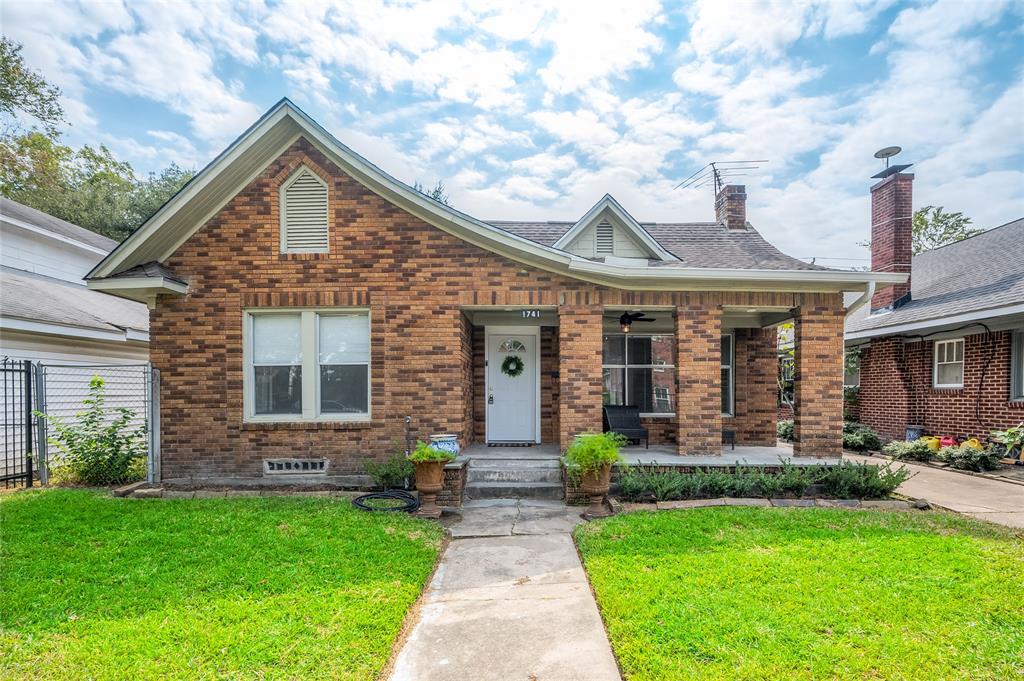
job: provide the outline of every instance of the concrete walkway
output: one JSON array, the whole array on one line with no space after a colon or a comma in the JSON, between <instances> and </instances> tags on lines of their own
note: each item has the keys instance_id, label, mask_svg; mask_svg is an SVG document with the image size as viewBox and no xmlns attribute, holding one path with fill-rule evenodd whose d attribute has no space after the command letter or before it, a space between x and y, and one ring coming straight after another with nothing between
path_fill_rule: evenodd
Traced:
<instances>
[{"instance_id":1,"label":"concrete walkway","mask_svg":"<svg viewBox=\"0 0 1024 681\"><path fill-rule=\"evenodd\" d=\"M590 588L569 532L578 521L579 510L553 503L500 500L489 502L472 502L463 509L463 520L451 528L454 540L450 543L424 598L419 618L399 654L390 677L391 681L574 681L620 681L620 677Z\"/></svg>"},{"instance_id":2,"label":"concrete walkway","mask_svg":"<svg viewBox=\"0 0 1024 681\"><path fill-rule=\"evenodd\" d=\"M935 505L976 518L1015 528L1024 528L1024 486L987 477L975 476L931 467L893 461L895 467L906 466L914 475L896 491L909 497L925 499ZM847 454L844 458L853 461L879 464L887 461L871 457Z\"/></svg>"}]
</instances>

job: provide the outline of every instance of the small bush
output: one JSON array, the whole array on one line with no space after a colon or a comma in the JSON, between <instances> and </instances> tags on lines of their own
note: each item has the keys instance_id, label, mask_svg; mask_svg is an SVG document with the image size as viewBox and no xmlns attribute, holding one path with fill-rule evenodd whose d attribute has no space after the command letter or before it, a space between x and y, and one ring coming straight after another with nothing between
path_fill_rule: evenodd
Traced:
<instances>
[{"instance_id":1,"label":"small bush","mask_svg":"<svg viewBox=\"0 0 1024 681\"><path fill-rule=\"evenodd\" d=\"M752 470L738 466L735 471L730 480L730 487L727 491L728 495L734 497L751 497L756 496L759 492L759 484L760 480L758 474Z\"/></svg>"},{"instance_id":2,"label":"small bush","mask_svg":"<svg viewBox=\"0 0 1024 681\"><path fill-rule=\"evenodd\" d=\"M787 419L777 421L777 435L778 439L788 442L794 441L795 425L793 419Z\"/></svg>"},{"instance_id":3,"label":"small bush","mask_svg":"<svg viewBox=\"0 0 1024 681\"><path fill-rule=\"evenodd\" d=\"M600 470L602 466L614 464L620 461L619 449L626 443L627 439L619 434L610 432L585 434L577 436L566 452L564 458L566 468L571 480L578 481L580 476Z\"/></svg>"},{"instance_id":4,"label":"small bush","mask_svg":"<svg viewBox=\"0 0 1024 681\"><path fill-rule=\"evenodd\" d=\"M859 423L848 421L844 423L843 436L843 444L844 448L856 451L860 451L871 450L875 451L881 448L881 440L877 433L869 427Z\"/></svg>"},{"instance_id":5,"label":"small bush","mask_svg":"<svg viewBox=\"0 0 1024 681\"><path fill-rule=\"evenodd\" d=\"M732 479L735 477L733 473L718 469L710 470L699 470L691 475L696 481L696 495L703 497L719 497L731 492L732 486Z\"/></svg>"},{"instance_id":6,"label":"small bush","mask_svg":"<svg viewBox=\"0 0 1024 681\"><path fill-rule=\"evenodd\" d=\"M947 463L954 468L979 472L996 469L999 465L1000 453L994 450L979 449L966 445L943 447L938 453L937 458Z\"/></svg>"},{"instance_id":7,"label":"small bush","mask_svg":"<svg viewBox=\"0 0 1024 681\"><path fill-rule=\"evenodd\" d=\"M383 463L379 463L373 460L367 460L364 464L365 469L377 485L384 490L393 489L409 489L409 482L413 479L415 472L414 465L402 454L394 454Z\"/></svg>"},{"instance_id":8,"label":"small bush","mask_svg":"<svg viewBox=\"0 0 1024 681\"><path fill-rule=\"evenodd\" d=\"M919 439L909 442L895 440L886 444L882 449L883 453L897 460L906 460L927 462L934 458L934 452L923 439Z\"/></svg>"},{"instance_id":9,"label":"small bush","mask_svg":"<svg viewBox=\"0 0 1024 681\"><path fill-rule=\"evenodd\" d=\"M798 497L803 495L809 486L815 482L817 472L815 469L795 466L787 461L782 461L780 471L774 475L777 494L790 494Z\"/></svg>"},{"instance_id":10,"label":"small bush","mask_svg":"<svg viewBox=\"0 0 1024 681\"><path fill-rule=\"evenodd\" d=\"M148 449L145 426L131 427L136 414L128 408L118 408L111 411L105 407L105 381L97 375L90 380L89 394L83 402L84 409L76 414L73 422L39 412L34 415L45 419L54 432L47 440L59 450L50 463L54 482L95 486L122 484L145 478Z\"/></svg>"},{"instance_id":11,"label":"small bush","mask_svg":"<svg viewBox=\"0 0 1024 681\"><path fill-rule=\"evenodd\" d=\"M828 467L820 472L817 482L823 486L827 494L836 498L884 498L890 496L911 474L903 467L893 469L891 463L880 466L869 464L844 461L837 466Z\"/></svg>"}]
</instances>

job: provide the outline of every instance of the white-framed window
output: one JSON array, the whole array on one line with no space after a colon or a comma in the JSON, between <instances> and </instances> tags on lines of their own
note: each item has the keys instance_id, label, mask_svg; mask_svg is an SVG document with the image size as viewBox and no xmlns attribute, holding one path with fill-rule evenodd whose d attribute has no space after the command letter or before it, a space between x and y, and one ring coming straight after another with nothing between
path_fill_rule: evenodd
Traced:
<instances>
[{"instance_id":1,"label":"white-framed window","mask_svg":"<svg viewBox=\"0 0 1024 681\"><path fill-rule=\"evenodd\" d=\"M675 401L676 389L674 357L674 336L669 334L647 335L610 333L603 336L603 403L607 405L633 405L638 407L643 415L669 416L675 413Z\"/></svg>"},{"instance_id":2,"label":"white-framed window","mask_svg":"<svg viewBox=\"0 0 1024 681\"><path fill-rule=\"evenodd\" d=\"M721 411L723 416L734 416L735 394L734 363L735 359L734 344L734 334L730 333L722 335L721 342Z\"/></svg>"},{"instance_id":3,"label":"white-framed window","mask_svg":"<svg viewBox=\"0 0 1024 681\"><path fill-rule=\"evenodd\" d=\"M1013 332L1011 348L1011 400L1016 401L1024 401L1024 328Z\"/></svg>"},{"instance_id":4,"label":"white-framed window","mask_svg":"<svg viewBox=\"0 0 1024 681\"><path fill-rule=\"evenodd\" d=\"M261 309L244 311L244 400L246 421L334 421L367 420L370 415L370 390L369 313L363 309Z\"/></svg>"},{"instance_id":5,"label":"white-framed window","mask_svg":"<svg viewBox=\"0 0 1024 681\"><path fill-rule=\"evenodd\" d=\"M962 388L964 372L964 339L954 339L934 342L933 387L938 388Z\"/></svg>"},{"instance_id":6,"label":"white-framed window","mask_svg":"<svg viewBox=\"0 0 1024 681\"><path fill-rule=\"evenodd\" d=\"M329 223L328 190L327 184L315 173L303 165L295 171L281 186L279 202L281 225L281 252L300 253L310 253L327 252L329 248Z\"/></svg>"}]
</instances>

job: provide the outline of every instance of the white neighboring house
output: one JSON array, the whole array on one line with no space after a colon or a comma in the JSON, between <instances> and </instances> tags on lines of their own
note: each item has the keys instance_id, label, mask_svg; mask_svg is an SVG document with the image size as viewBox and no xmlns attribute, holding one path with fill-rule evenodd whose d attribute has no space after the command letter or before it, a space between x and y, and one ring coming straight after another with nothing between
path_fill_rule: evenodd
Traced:
<instances>
[{"instance_id":1,"label":"white neighboring house","mask_svg":"<svg viewBox=\"0 0 1024 681\"><path fill-rule=\"evenodd\" d=\"M148 362L149 318L147 305L87 289L83 277L117 245L115 241L6 198L0 198L0 355L14 359L29 359L50 364L139 364Z\"/></svg>"}]
</instances>

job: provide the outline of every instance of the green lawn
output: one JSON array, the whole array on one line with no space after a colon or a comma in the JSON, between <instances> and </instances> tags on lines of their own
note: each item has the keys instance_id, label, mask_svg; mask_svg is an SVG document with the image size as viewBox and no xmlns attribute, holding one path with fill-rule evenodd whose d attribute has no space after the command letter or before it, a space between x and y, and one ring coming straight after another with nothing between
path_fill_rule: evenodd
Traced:
<instances>
[{"instance_id":1,"label":"green lawn","mask_svg":"<svg viewBox=\"0 0 1024 681\"><path fill-rule=\"evenodd\" d=\"M577 528L576 538L621 667L630 681L654 679L1024 679L1024 543L1010 532L948 514L878 512L811 509L709 508L689 511L627 514Z\"/></svg>"},{"instance_id":2,"label":"green lawn","mask_svg":"<svg viewBox=\"0 0 1024 681\"><path fill-rule=\"evenodd\" d=\"M51 490L3 495L0 504L0 678L293 678L374 679L386 662L405 615L433 568L443 537L439 526L397 514L372 514L353 510L348 500L339 498L283 497L194 500L127 500L87 491Z\"/></svg>"}]
</instances>

